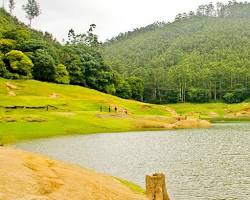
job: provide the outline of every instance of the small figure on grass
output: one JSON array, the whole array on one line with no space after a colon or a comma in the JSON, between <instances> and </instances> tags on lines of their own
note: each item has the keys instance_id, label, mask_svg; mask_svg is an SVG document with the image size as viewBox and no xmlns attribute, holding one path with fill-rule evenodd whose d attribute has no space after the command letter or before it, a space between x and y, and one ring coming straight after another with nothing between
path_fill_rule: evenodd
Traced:
<instances>
[{"instance_id":1,"label":"small figure on grass","mask_svg":"<svg viewBox=\"0 0 250 200\"><path fill-rule=\"evenodd\" d=\"M111 107L109 105L109 112L111 112Z\"/></svg>"},{"instance_id":2,"label":"small figure on grass","mask_svg":"<svg viewBox=\"0 0 250 200\"><path fill-rule=\"evenodd\" d=\"M115 111L116 113L118 109L116 108L118 107L115 107Z\"/></svg>"},{"instance_id":3,"label":"small figure on grass","mask_svg":"<svg viewBox=\"0 0 250 200\"><path fill-rule=\"evenodd\" d=\"M103 107L101 105L100 107L100 112L104 111L103 110Z\"/></svg>"}]
</instances>

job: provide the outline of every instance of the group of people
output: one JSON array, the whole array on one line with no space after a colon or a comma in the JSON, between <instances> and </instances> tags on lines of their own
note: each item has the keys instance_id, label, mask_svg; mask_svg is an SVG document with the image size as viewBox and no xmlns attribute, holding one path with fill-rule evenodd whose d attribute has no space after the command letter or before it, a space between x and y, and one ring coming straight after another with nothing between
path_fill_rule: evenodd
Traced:
<instances>
[{"instance_id":1,"label":"group of people","mask_svg":"<svg viewBox=\"0 0 250 200\"><path fill-rule=\"evenodd\" d=\"M112 112L112 109L110 105L108 108L108 112ZM100 112L103 112L103 106L100 106ZM118 112L118 109L115 105L114 110L116 112ZM127 110L123 110L124 113L127 114L128 114Z\"/></svg>"}]
</instances>

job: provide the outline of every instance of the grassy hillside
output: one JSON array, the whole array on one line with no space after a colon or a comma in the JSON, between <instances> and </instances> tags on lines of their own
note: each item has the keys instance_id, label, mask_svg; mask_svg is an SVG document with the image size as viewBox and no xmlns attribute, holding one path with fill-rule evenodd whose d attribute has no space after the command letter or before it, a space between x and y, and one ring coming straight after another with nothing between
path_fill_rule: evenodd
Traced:
<instances>
[{"instance_id":1,"label":"grassy hillside","mask_svg":"<svg viewBox=\"0 0 250 200\"><path fill-rule=\"evenodd\" d=\"M24 81L20 80L11 81L6 79L0 79L0 138L3 143L12 142L19 140L48 137L62 135L83 134L111 132L118 132L138 130L155 130L166 129L207 127L208 124L197 118L213 121L225 121L246 120L250 120L250 103L244 103L231 105L219 103L207 104L182 104L158 105L148 104L130 100L126 100L90 89L78 86L62 85L31 80ZM111 106L111 112L107 109ZM99 110L102 106L102 112ZM114 111L117 106L117 112Z\"/></svg>"},{"instance_id":2,"label":"grassy hillside","mask_svg":"<svg viewBox=\"0 0 250 200\"><path fill-rule=\"evenodd\" d=\"M19 80L13 81L5 79L0 79L0 136L5 140L14 140L35 138L59 135L78 134L105 132L140 130L158 128L163 128L165 123L168 123L171 115L164 106L152 105L129 100L125 100L109 95L90 89L78 86L69 86L40 82L32 80L24 81ZM117 112L113 111L115 107L119 108ZM112 112L107 112L110 105ZM101 105L103 108L103 112L100 112ZM128 115L124 111L127 110ZM16 106L16 109L11 107ZM47 112L47 105L49 109ZM28 108L21 108L25 106Z\"/></svg>"}]
</instances>

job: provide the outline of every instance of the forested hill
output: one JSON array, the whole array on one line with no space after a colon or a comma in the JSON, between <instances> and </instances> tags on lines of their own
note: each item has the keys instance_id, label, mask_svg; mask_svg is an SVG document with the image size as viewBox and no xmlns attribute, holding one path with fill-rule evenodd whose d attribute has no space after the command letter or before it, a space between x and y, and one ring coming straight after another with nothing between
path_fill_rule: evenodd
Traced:
<instances>
[{"instance_id":1,"label":"forested hill","mask_svg":"<svg viewBox=\"0 0 250 200\"><path fill-rule=\"evenodd\" d=\"M144 100L147 101L164 103L167 102L182 102L186 101L195 102L202 102L223 100L230 103L242 101L249 97L250 89L250 4L246 2L242 3L234 1L225 4L219 3L215 4L202 5L194 12L178 14L173 23L156 23L143 28L137 29L132 32L121 34L117 37L112 39L104 44L103 54L105 62L121 73L126 77L135 76L142 78L145 84L144 95Z\"/></svg>"},{"instance_id":2,"label":"forested hill","mask_svg":"<svg viewBox=\"0 0 250 200\"><path fill-rule=\"evenodd\" d=\"M76 34L73 29L69 30L68 37L64 44L57 42L50 33L35 30L21 22L1 7L0 12L0 77L11 79L33 79L48 82L53 82L61 84L69 84L78 85L95 89L107 93L127 98L142 100L143 89L142 80L135 78L130 78L125 80L109 66L104 64L104 60L100 53L100 44L98 40L98 36L94 33L95 24L91 24L89 30L84 33Z\"/></svg>"}]
</instances>

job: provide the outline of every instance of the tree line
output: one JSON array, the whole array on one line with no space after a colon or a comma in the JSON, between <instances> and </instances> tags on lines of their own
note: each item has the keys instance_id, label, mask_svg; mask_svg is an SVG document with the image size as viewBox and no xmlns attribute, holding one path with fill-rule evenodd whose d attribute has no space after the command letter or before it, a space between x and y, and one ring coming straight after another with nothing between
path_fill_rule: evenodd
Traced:
<instances>
[{"instance_id":1,"label":"tree line","mask_svg":"<svg viewBox=\"0 0 250 200\"><path fill-rule=\"evenodd\" d=\"M209 4L200 5L197 9L196 11L191 11L188 13L180 13L175 17L175 21L176 21L184 19L195 16L215 17L227 17L242 16L246 14L246 13L249 15L246 10L245 10L241 8L245 8L249 7L249 3L247 1L243 2L237 2L236 0L232 0L227 3L223 4L225 3L218 2L215 4L214 5L211 1Z\"/></svg>"}]
</instances>

